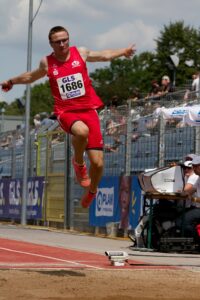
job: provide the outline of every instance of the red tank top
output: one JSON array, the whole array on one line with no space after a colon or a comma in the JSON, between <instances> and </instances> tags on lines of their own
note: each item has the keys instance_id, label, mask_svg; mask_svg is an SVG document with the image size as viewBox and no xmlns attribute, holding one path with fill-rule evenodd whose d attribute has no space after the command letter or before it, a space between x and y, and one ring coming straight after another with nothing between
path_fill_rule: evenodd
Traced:
<instances>
[{"instance_id":1,"label":"red tank top","mask_svg":"<svg viewBox=\"0 0 200 300\"><path fill-rule=\"evenodd\" d=\"M70 47L70 58L65 62L61 62L56 59L52 54L47 56L48 68L47 77L48 75L53 98L54 96L54 111L56 115L59 115L61 112L66 111L85 110L90 109L97 109L103 107L103 103L100 98L96 94L94 89L92 86L91 81L88 75L86 64L79 53L77 47Z\"/></svg>"}]
</instances>

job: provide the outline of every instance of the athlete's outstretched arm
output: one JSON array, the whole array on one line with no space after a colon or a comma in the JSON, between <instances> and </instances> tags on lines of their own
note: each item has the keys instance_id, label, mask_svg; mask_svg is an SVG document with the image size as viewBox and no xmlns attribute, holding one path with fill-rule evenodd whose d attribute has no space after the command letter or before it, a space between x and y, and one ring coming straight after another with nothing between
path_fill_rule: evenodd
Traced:
<instances>
[{"instance_id":1,"label":"athlete's outstretched arm","mask_svg":"<svg viewBox=\"0 0 200 300\"><path fill-rule=\"evenodd\" d=\"M13 77L0 83L1 86L3 91L7 92L8 91L12 88L14 84L26 84L31 83L43 77L47 74L47 63L46 58L43 58L40 62L39 67L36 69L32 71L23 73L15 77Z\"/></svg>"},{"instance_id":2,"label":"athlete's outstretched arm","mask_svg":"<svg viewBox=\"0 0 200 300\"><path fill-rule=\"evenodd\" d=\"M111 49L99 51L95 51L87 49L82 47L78 48L79 51L82 57L85 61L92 62L109 61L115 58L123 57L123 56L128 58L132 56L133 56L136 51L135 45L133 44L126 48L115 49Z\"/></svg>"}]
</instances>

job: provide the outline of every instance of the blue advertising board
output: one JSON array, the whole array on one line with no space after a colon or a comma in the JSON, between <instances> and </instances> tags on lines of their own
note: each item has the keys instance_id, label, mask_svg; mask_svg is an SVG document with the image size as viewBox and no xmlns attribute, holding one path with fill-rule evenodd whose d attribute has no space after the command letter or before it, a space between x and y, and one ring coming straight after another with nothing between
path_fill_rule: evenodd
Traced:
<instances>
[{"instance_id":1,"label":"blue advertising board","mask_svg":"<svg viewBox=\"0 0 200 300\"><path fill-rule=\"evenodd\" d=\"M90 207L89 216L89 222L91 226L95 226L104 227L107 223L112 222L119 222L119 227L124 229L128 229L135 228L138 222L140 216L141 204L141 189L138 180L137 176L104 176L101 181L98 188L96 198Z\"/></svg>"},{"instance_id":2,"label":"blue advertising board","mask_svg":"<svg viewBox=\"0 0 200 300\"><path fill-rule=\"evenodd\" d=\"M16 220L21 218L22 191L22 179L1 179L0 182L0 219L14 219ZM27 219L42 219L42 205L44 185L44 177L33 177L28 179L28 184L27 189L28 187L27 210Z\"/></svg>"},{"instance_id":3,"label":"blue advertising board","mask_svg":"<svg viewBox=\"0 0 200 300\"><path fill-rule=\"evenodd\" d=\"M90 225L95 226L104 226L108 222L114 222L118 221L119 217L118 197L119 191L119 177L117 176L104 176L101 181L98 188L96 198L92 203L89 213Z\"/></svg>"}]
</instances>

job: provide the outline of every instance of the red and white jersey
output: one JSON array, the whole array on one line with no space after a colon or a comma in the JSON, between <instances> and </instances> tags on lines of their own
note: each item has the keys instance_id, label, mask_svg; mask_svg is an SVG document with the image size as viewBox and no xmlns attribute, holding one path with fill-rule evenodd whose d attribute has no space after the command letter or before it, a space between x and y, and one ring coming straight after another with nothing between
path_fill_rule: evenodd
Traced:
<instances>
[{"instance_id":1,"label":"red and white jersey","mask_svg":"<svg viewBox=\"0 0 200 300\"><path fill-rule=\"evenodd\" d=\"M53 98L54 96L54 111L57 116L64 111L71 111L93 109L97 109L103 107L103 103L96 93L92 86L91 81L88 75L86 64L79 53L78 49L75 47L70 47L70 57L67 61L63 62L58 61L54 56L53 53L47 57L48 67L47 77L48 75Z\"/></svg>"}]
</instances>

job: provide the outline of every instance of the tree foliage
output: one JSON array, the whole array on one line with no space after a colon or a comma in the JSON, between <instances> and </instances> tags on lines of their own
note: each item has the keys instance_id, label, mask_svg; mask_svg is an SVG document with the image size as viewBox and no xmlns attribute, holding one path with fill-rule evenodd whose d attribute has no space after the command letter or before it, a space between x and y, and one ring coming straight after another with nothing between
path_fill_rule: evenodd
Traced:
<instances>
[{"instance_id":1,"label":"tree foliage","mask_svg":"<svg viewBox=\"0 0 200 300\"><path fill-rule=\"evenodd\" d=\"M179 59L179 63L177 69L177 84L183 84L187 79L191 79L191 75L200 67L200 31L195 29L192 27L184 25L184 21L179 21L174 23L170 23L169 26L164 26L164 29L160 31L160 37L156 40L157 46L156 53L157 51L157 59L159 63L160 68L163 74L174 70L169 70L167 62L169 62L170 55L176 55ZM191 62L191 67L187 67L189 62Z\"/></svg>"},{"instance_id":2,"label":"tree foliage","mask_svg":"<svg viewBox=\"0 0 200 300\"><path fill-rule=\"evenodd\" d=\"M47 81L44 83L42 83L34 85L31 90L31 109L30 114L32 118L33 118L35 114L41 113L44 112L51 113L53 110L53 102L54 104L53 98L51 94L49 82Z\"/></svg>"}]
</instances>

